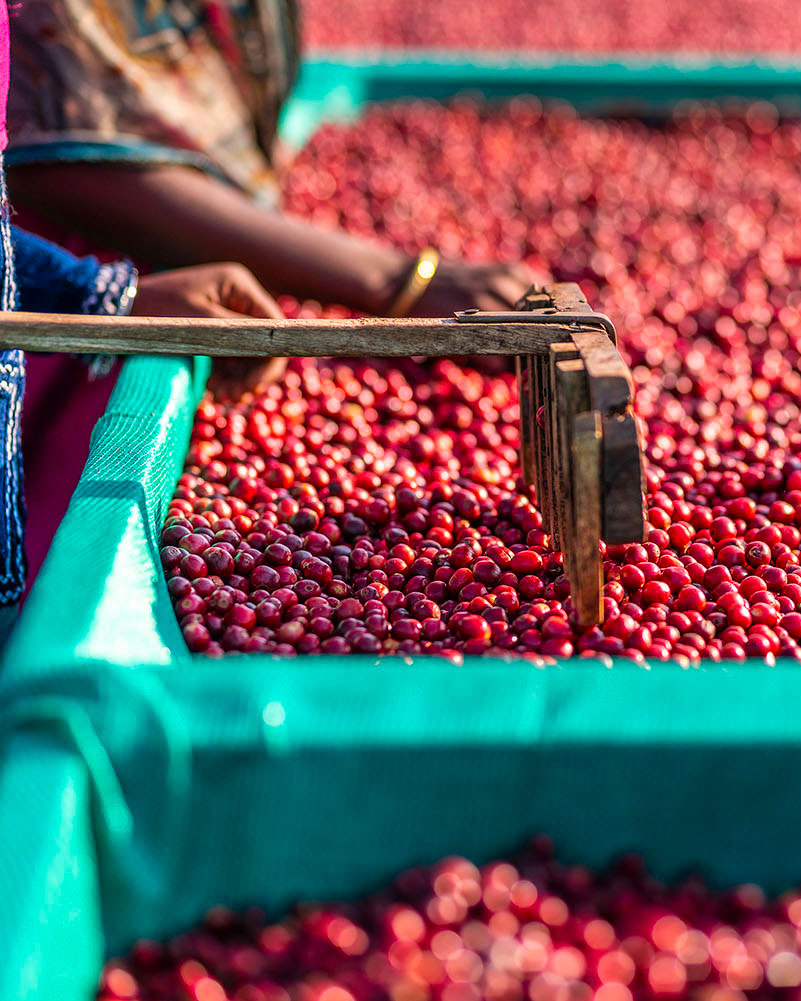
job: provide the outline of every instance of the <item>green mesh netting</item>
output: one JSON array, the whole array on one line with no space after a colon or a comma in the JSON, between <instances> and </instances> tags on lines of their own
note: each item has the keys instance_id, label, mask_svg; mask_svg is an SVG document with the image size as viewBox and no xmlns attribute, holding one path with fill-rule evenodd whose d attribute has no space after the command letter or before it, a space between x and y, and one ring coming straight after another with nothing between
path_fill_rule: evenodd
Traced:
<instances>
[{"instance_id":1,"label":"green mesh netting","mask_svg":"<svg viewBox=\"0 0 801 1001\"><path fill-rule=\"evenodd\" d=\"M19 667L27 672L60 664L108 659L120 664L166 663L186 650L167 595L158 557L159 536L167 505L186 454L194 411L208 375L209 364L207 359L133 358L125 362L106 412L93 431L90 455L77 488L4 657L4 672L13 674Z\"/></svg>"}]
</instances>

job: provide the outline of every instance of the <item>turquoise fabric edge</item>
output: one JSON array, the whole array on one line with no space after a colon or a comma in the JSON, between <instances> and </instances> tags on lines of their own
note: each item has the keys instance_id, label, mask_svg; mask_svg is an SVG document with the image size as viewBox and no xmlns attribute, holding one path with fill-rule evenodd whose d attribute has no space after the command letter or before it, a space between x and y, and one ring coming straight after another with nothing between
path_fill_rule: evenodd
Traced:
<instances>
[{"instance_id":1,"label":"turquoise fabric edge","mask_svg":"<svg viewBox=\"0 0 801 1001\"><path fill-rule=\"evenodd\" d=\"M6 1001L93 1001L104 948L97 866L86 767L78 754L65 748L47 732L21 729L4 742L0 762L0 933L4 945L0 953L0 996Z\"/></svg>"},{"instance_id":2,"label":"turquoise fabric edge","mask_svg":"<svg viewBox=\"0 0 801 1001\"><path fill-rule=\"evenodd\" d=\"M475 660L458 669L447 663L384 661L379 669L367 658L308 660L300 670L263 658L243 658L224 663L200 659L165 672L160 666L81 665L0 683L0 702L14 706L18 723L5 739L37 727L46 757L54 745L82 761L82 813L91 817L91 840L75 863L96 869L102 926L90 943L94 953L117 954L139 937L166 937L193 924L214 904L241 906L257 902L276 915L296 900L353 897L373 891L404 868L457 852L482 862L513 850L535 831L551 834L564 861L601 867L625 851L641 851L656 878L671 879L698 870L717 887L753 881L776 893L801 879L801 853L797 841L801 802L791 793L801 764L801 720L795 710L801 677L796 664L690 671L664 664L650 672L625 663L612 670L582 661L561 670ZM43 836L37 840L33 892L43 894L54 846ZM47 795L33 811L31 826L40 832L50 816ZM59 723L78 709L86 724L69 735ZM0 844L6 845L8 810L0 813ZM65 916L57 908L49 922L54 935Z\"/></svg>"},{"instance_id":3,"label":"turquoise fabric edge","mask_svg":"<svg viewBox=\"0 0 801 1001\"><path fill-rule=\"evenodd\" d=\"M657 54L650 56L625 53L579 56L566 53L450 52L439 50L410 50L375 53L356 50L315 51L303 61L295 88L282 113L279 132L289 145L302 146L322 122L356 120L366 102L405 98L446 99L466 91L492 100L530 94L546 100L569 101L586 114L667 115L682 101L770 100L776 102L786 115L801 114L801 70L793 56L724 59L697 54Z\"/></svg>"},{"instance_id":4,"label":"turquoise fabric edge","mask_svg":"<svg viewBox=\"0 0 801 1001\"><path fill-rule=\"evenodd\" d=\"M14 145L6 150L4 159L7 167L33 164L54 163L123 163L131 166L159 164L179 164L192 166L230 184L236 184L221 167L201 154L145 142L129 141L95 141L64 140L62 141Z\"/></svg>"}]
</instances>

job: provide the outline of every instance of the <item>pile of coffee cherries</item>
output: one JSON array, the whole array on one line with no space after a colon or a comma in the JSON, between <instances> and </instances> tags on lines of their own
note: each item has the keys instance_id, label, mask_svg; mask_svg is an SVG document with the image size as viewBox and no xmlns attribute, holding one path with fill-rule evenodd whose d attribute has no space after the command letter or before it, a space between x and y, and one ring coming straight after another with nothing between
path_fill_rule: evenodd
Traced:
<instances>
[{"instance_id":1,"label":"pile of coffee cherries","mask_svg":"<svg viewBox=\"0 0 801 1001\"><path fill-rule=\"evenodd\" d=\"M632 0L537 0L498 0L490 5L476 0L387 0L367 5L359 0L303 0L303 35L307 47L327 49L335 45L365 48L435 48L553 50L567 52L657 51L752 53L797 51L801 42L801 11L791 0L710 0L704 4L689 0L651 0L646 5Z\"/></svg>"},{"instance_id":2,"label":"pile of coffee cherries","mask_svg":"<svg viewBox=\"0 0 801 1001\"><path fill-rule=\"evenodd\" d=\"M540 278L579 280L591 304L615 318L636 382L636 406L645 430L648 526L644 543L604 548L604 619L601 626L578 632L560 554L553 549L532 495L519 481L517 392L511 375L490 375L453 360L294 361L281 384L233 403L206 399L198 410L191 447L163 529L161 558L188 648L216 656L229 652L433 654L458 661L466 654L547 658L575 655L680 661L801 658L801 275L801 123L779 123L771 106L754 105L738 118L693 105L662 129L636 122L583 120L564 107L545 111L532 99L491 108L464 101L447 106L424 102L372 109L358 125L322 128L284 179L288 211L400 245L411 253L431 242L453 256L525 261Z\"/></svg>"},{"instance_id":3,"label":"pile of coffee cherries","mask_svg":"<svg viewBox=\"0 0 801 1001\"><path fill-rule=\"evenodd\" d=\"M626 857L604 874L556 862L548 839L540 837L515 859L477 867L463 858L449 858L432 867L407 871L386 890L355 904L301 906L278 924L270 924L256 907L238 914L220 907L209 912L202 926L163 944L140 941L125 960L111 960L104 969L97 1001L428 1001L645 1001L649 999L735 1001L801 998L801 897L796 891L770 901L754 884L716 893L695 877L667 887L650 877L638 857Z\"/></svg>"}]
</instances>

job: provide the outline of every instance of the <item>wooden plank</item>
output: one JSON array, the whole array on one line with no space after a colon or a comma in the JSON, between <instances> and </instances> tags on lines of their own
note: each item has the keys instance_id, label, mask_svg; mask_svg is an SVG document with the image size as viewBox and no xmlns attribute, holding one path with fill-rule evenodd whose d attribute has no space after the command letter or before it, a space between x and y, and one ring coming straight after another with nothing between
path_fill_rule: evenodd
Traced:
<instances>
[{"instance_id":1,"label":"wooden plank","mask_svg":"<svg viewBox=\"0 0 801 1001\"><path fill-rule=\"evenodd\" d=\"M533 424L534 416L532 412L531 375L528 356L517 355L515 359L515 365L518 387L520 414L520 451L521 473L524 483L528 486L536 485L535 444L535 434Z\"/></svg>"},{"instance_id":2,"label":"wooden plank","mask_svg":"<svg viewBox=\"0 0 801 1001\"><path fill-rule=\"evenodd\" d=\"M537 500L543 519L544 530L551 536L554 532L552 461L550 446L550 437L547 430L547 425L549 418L549 408L553 402L550 392L550 377L547 357L537 355L531 357L533 372L536 443L536 459L539 470L538 481L540 485Z\"/></svg>"},{"instance_id":3,"label":"wooden plank","mask_svg":"<svg viewBox=\"0 0 801 1001\"><path fill-rule=\"evenodd\" d=\"M559 312L592 312L592 309L578 284L571 282L564 282L546 286L545 291L549 294L553 307Z\"/></svg>"},{"instance_id":4,"label":"wooden plank","mask_svg":"<svg viewBox=\"0 0 801 1001\"><path fill-rule=\"evenodd\" d=\"M603 465L602 446L602 424L600 415L594 411L578 414L575 419L571 446L573 483L572 493L574 518L571 539L571 592L580 630L599 623L602 617L602 568L599 550L599 542L602 518L599 487Z\"/></svg>"},{"instance_id":5,"label":"wooden plank","mask_svg":"<svg viewBox=\"0 0 801 1001\"><path fill-rule=\"evenodd\" d=\"M610 544L622 544L643 541L645 516L642 483L642 466L638 432L635 419L631 411L621 415L612 415L603 417L603 539Z\"/></svg>"},{"instance_id":6,"label":"wooden plank","mask_svg":"<svg viewBox=\"0 0 801 1001\"><path fill-rule=\"evenodd\" d=\"M553 305L553 301L549 292L544 289L532 286L521 298L515 305L515 309L523 311L528 311L547 308Z\"/></svg>"},{"instance_id":7,"label":"wooden plank","mask_svg":"<svg viewBox=\"0 0 801 1001\"><path fill-rule=\"evenodd\" d=\"M585 364L589 382L591 407L604 415L623 412L632 403L633 389L630 372L624 360L611 340L602 330L575 330L571 336Z\"/></svg>"},{"instance_id":8,"label":"wooden plank","mask_svg":"<svg viewBox=\"0 0 801 1001\"><path fill-rule=\"evenodd\" d=\"M559 478L556 494L556 503L559 509L560 548L562 552L565 570L573 588L575 579L573 560L575 512L576 501L573 492L572 454L571 450L576 416L586 409L586 375L581 359L557 361L554 369L555 381L555 407L558 415L555 428L555 444L556 461Z\"/></svg>"},{"instance_id":9,"label":"wooden plank","mask_svg":"<svg viewBox=\"0 0 801 1001\"><path fill-rule=\"evenodd\" d=\"M452 318L281 319L156 318L24 313L0 313L0 349L16 348L41 352L235 356L250 357L373 356L519 354L546 353L551 342L570 339L568 329L553 325L461 323Z\"/></svg>"},{"instance_id":10,"label":"wooden plank","mask_svg":"<svg viewBox=\"0 0 801 1001\"><path fill-rule=\"evenodd\" d=\"M532 457L534 478L533 480L538 507L542 515L544 528L545 515L543 511L543 498L545 493L544 478L544 456L538 418L538 411L541 400L536 357L529 354L526 358L528 377L530 422L532 437Z\"/></svg>"},{"instance_id":11,"label":"wooden plank","mask_svg":"<svg viewBox=\"0 0 801 1001\"><path fill-rule=\"evenodd\" d=\"M564 424L566 414L573 413L576 405L585 410L584 401L586 379L583 364L579 361L576 366L568 366L559 371L560 363L574 362L577 357L575 345L571 342L561 342L550 346L549 363L550 398L552 404L549 408L550 423L547 431L550 436L552 468L554 524L554 542L563 552L566 539L566 499L570 488L569 477L569 466L565 461L566 457L562 445L563 432L568 425ZM568 398L563 400L563 393Z\"/></svg>"},{"instance_id":12,"label":"wooden plank","mask_svg":"<svg viewBox=\"0 0 801 1001\"><path fill-rule=\"evenodd\" d=\"M524 384L527 390L527 410L528 432L531 443L531 462L532 482L535 492L538 506L544 489L543 482L544 459L542 453L540 436L537 421L537 395L535 358L528 354L524 359Z\"/></svg>"}]
</instances>

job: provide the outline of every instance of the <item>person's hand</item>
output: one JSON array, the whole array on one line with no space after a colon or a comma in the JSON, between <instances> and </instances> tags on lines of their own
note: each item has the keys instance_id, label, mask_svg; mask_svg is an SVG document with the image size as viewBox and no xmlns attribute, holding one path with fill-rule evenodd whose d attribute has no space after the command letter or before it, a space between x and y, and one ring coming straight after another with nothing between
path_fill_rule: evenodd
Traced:
<instances>
[{"instance_id":1,"label":"person's hand","mask_svg":"<svg viewBox=\"0 0 801 1001\"><path fill-rule=\"evenodd\" d=\"M237 263L221 263L193 266L140 276L132 311L133 315L145 316L202 317L228 317L243 316L281 318L283 314L277 304L247 268Z\"/></svg>"},{"instance_id":2,"label":"person's hand","mask_svg":"<svg viewBox=\"0 0 801 1001\"><path fill-rule=\"evenodd\" d=\"M524 265L484 264L473 264L462 262L441 261L436 273L424 293L414 306L410 315L420 317L450 316L457 311L474 308L486 311L511 310L519 299L526 293L533 283L533 277ZM513 368L513 356L493 355L472 355L458 360L489 375L498 375Z\"/></svg>"},{"instance_id":3,"label":"person's hand","mask_svg":"<svg viewBox=\"0 0 801 1001\"><path fill-rule=\"evenodd\" d=\"M511 310L533 283L533 277L524 265L488 264L477 264L442 260L439 265L436 273L424 293L412 309L411 315L419 317L449 316L460 310L476 308L486 311Z\"/></svg>"},{"instance_id":4,"label":"person's hand","mask_svg":"<svg viewBox=\"0 0 801 1001\"><path fill-rule=\"evenodd\" d=\"M132 310L133 315L187 317L251 317L280 319L283 315L277 304L247 268L235 262L195 266L142 276ZM208 386L216 395L236 399L246 392L259 392L282 375L287 363L285 358L223 358L216 360Z\"/></svg>"}]
</instances>

